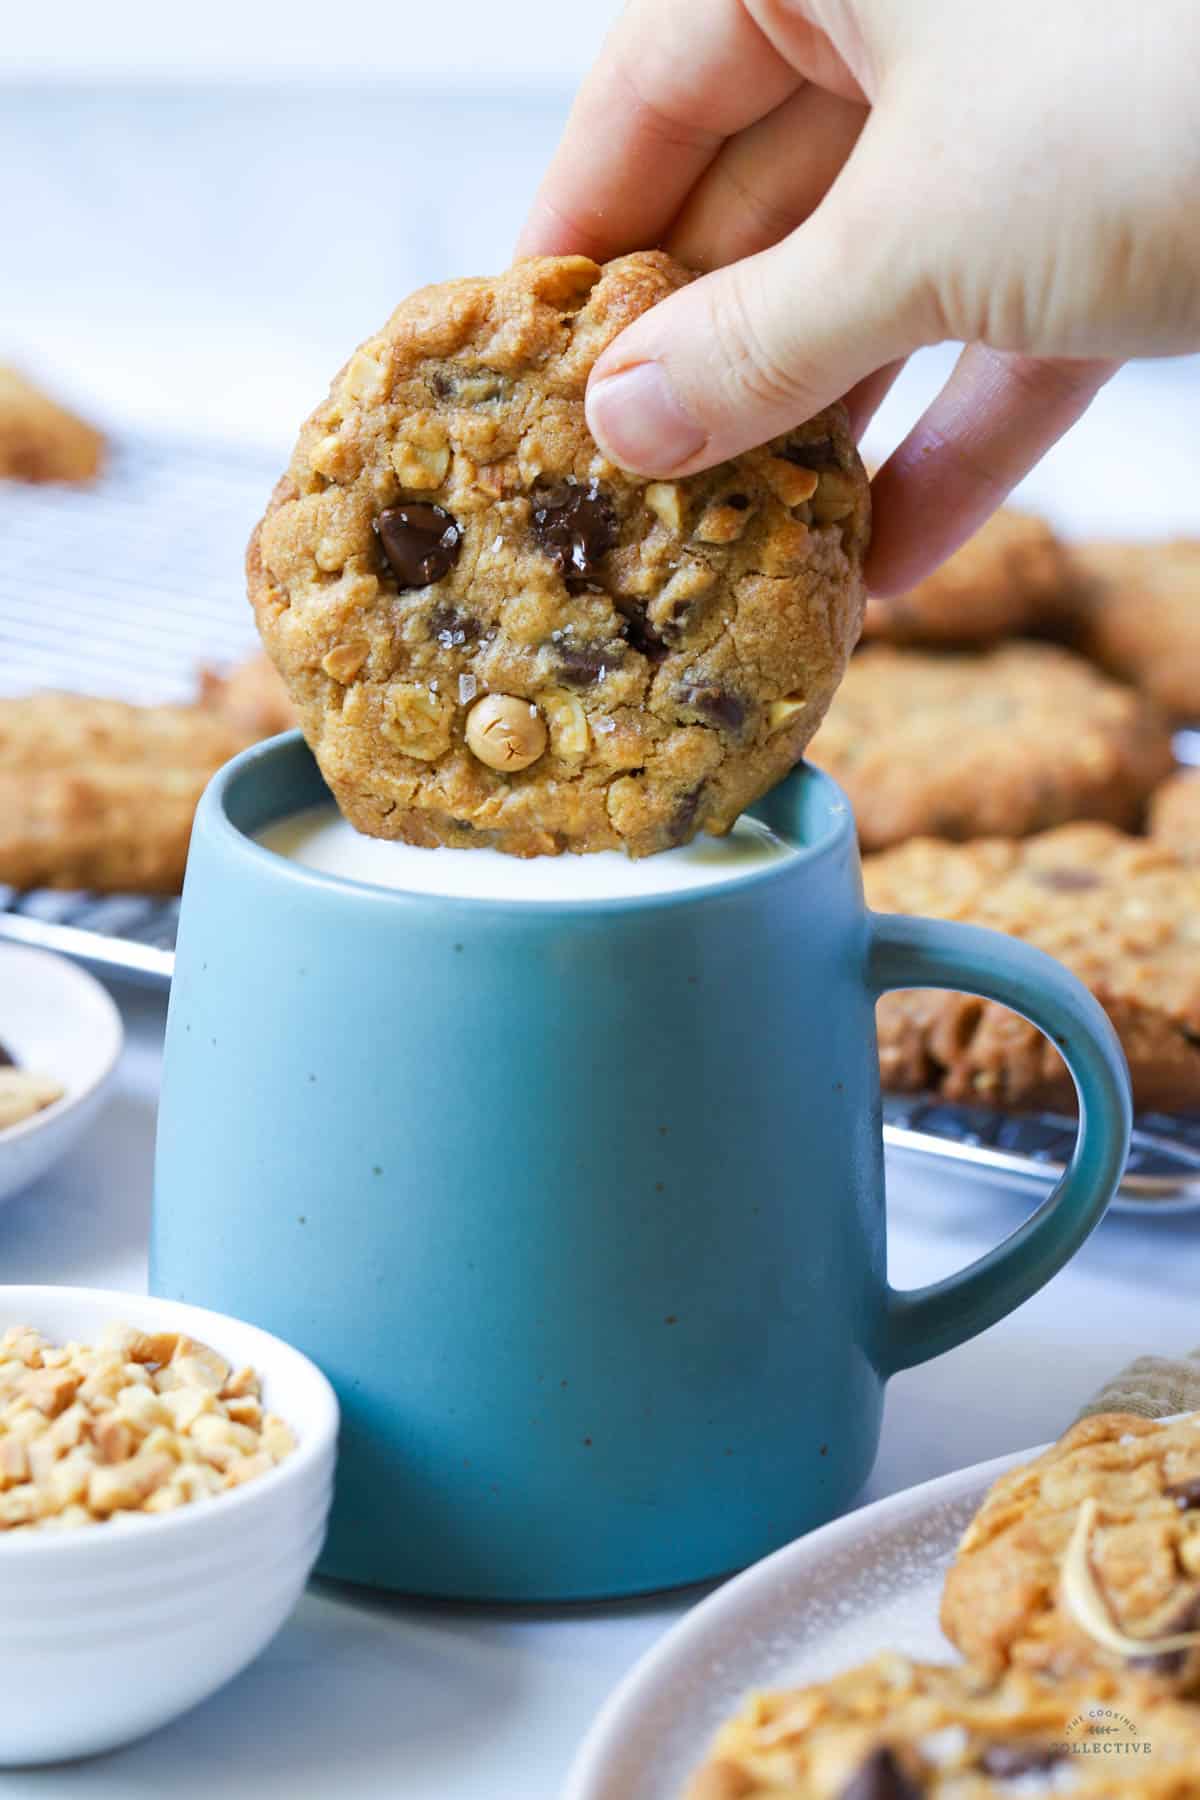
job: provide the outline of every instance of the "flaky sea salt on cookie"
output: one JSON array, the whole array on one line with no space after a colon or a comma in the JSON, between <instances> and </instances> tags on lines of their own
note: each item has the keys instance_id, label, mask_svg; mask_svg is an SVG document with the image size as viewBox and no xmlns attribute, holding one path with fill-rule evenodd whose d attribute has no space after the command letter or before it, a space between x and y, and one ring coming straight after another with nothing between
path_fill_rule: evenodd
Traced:
<instances>
[{"instance_id":1,"label":"flaky sea salt on cookie","mask_svg":"<svg viewBox=\"0 0 1200 1800\"><path fill-rule=\"evenodd\" d=\"M351 359L310 421L249 549L249 590L263 638L297 705L304 732L344 813L360 831L422 845L491 846L519 855L624 848L636 857L685 842L701 830L719 833L799 759L831 700L861 625L869 488L840 406L719 468L677 481L643 481L607 461L587 431L583 398L591 366L624 326L691 277L663 253L640 253L601 267L582 257L528 260L492 280L461 280L415 293Z\"/></svg>"}]
</instances>

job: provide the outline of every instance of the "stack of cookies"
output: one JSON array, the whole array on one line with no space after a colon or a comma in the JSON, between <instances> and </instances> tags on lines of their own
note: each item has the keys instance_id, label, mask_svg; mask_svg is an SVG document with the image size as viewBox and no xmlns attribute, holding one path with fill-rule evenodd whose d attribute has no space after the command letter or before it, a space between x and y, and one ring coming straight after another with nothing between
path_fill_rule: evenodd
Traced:
<instances>
[{"instance_id":1,"label":"stack of cookies","mask_svg":"<svg viewBox=\"0 0 1200 1800\"><path fill-rule=\"evenodd\" d=\"M1200 1108L1200 774L1175 771L1172 729L1200 719L1200 543L1063 545L1043 521L1006 509L918 589L898 601L868 605L863 644L809 753L847 789L858 820L869 901L880 910L921 913L991 926L1027 939L1065 962L1099 997L1123 1040L1139 1108L1177 1111ZM998 1005L956 995L921 992L886 996L879 1009L881 1072L888 1089L1016 1108L1072 1106L1074 1093L1060 1058L1030 1026Z\"/></svg>"},{"instance_id":2,"label":"stack of cookies","mask_svg":"<svg viewBox=\"0 0 1200 1800\"><path fill-rule=\"evenodd\" d=\"M940 1623L966 1661L953 1665L923 1664L891 1650L827 1682L788 1691L756 1693L724 1728L687 1790L687 1800L979 1800L987 1796L1072 1794L1083 1800L1198 1800L1200 1789L1200 1414L1165 1426L1130 1414L1110 1413L1083 1420L1037 1461L1004 1475L992 1488L963 1538L944 1587Z\"/></svg>"}]
</instances>

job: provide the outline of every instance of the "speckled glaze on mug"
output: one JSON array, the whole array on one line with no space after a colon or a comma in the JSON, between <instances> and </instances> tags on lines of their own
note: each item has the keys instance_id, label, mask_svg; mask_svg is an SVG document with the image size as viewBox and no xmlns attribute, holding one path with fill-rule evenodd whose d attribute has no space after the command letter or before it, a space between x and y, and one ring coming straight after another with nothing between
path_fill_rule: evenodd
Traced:
<instances>
[{"instance_id":1,"label":"speckled glaze on mug","mask_svg":"<svg viewBox=\"0 0 1200 1800\"><path fill-rule=\"evenodd\" d=\"M1023 943L971 927L867 913L849 806L829 778L801 766L756 808L797 852L714 889L559 903L455 899L390 891L311 871L252 842L265 823L326 797L316 766L295 734L246 751L215 778L199 808L184 894L159 1126L152 1256L152 1291L244 1317L296 1344L330 1375L343 1410L342 1441L324 1573L421 1594L541 1602L637 1593L714 1576L748 1563L844 1508L871 1469L886 1377L981 1332L1042 1286L1095 1226L1118 1180L1129 1138L1129 1093L1121 1050L1099 1006L1061 966ZM875 999L894 986L950 986L996 998L1035 1020L1064 1051L1081 1095L1080 1141L1060 1186L1001 1246L964 1271L916 1293L888 1287Z\"/></svg>"}]
</instances>

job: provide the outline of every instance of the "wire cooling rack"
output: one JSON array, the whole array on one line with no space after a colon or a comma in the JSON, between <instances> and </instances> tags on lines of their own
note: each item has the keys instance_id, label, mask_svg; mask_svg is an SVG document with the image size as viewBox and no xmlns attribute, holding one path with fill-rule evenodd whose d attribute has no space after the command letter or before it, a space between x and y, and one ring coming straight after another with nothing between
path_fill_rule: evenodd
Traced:
<instances>
[{"instance_id":1,"label":"wire cooling rack","mask_svg":"<svg viewBox=\"0 0 1200 1800\"><path fill-rule=\"evenodd\" d=\"M183 441L125 438L117 445L102 481L89 490L0 483L0 695L58 686L147 702L185 700L194 695L199 665L235 662L256 643L241 574L244 546L281 463L260 453ZM940 1163L958 1176L1042 1192L1058 1177L1074 1141L1075 1122L1059 1115L1009 1115L992 1110L889 1095L884 1102L884 1136L894 1155ZM167 990L173 970L178 901L43 891L20 893L0 886L0 937L52 949L111 974ZM1118 1208L1170 1212L1200 1209L1200 1117L1139 1116ZM1176 743L1182 760L1200 763L1200 732L1185 732Z\"/></svg>"},{"instance_id":2,"label":"wire cooling rack","mask_svg":"<svg viewBox=\"0 0 1200 1800\"><path fill-rule=\"evenodd\" d=\"M231 663L247 655L256 643L241 570L245 544L281 464L261 453L186 441L125 437L114 444L103 478L93 487L31 486L0 481L0 695L59 686L142 702L185 701L195 696L200 665ZM0 885L0 936L56 950L111 973L166 987L171 979L178 901L46 891L19 893Z\"/></svg>"}]
</instances>

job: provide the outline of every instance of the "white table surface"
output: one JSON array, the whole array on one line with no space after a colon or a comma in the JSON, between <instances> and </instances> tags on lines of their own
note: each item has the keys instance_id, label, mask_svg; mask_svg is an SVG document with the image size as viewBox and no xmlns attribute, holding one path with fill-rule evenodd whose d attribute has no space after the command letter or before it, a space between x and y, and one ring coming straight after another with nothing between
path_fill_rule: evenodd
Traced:
<instances>
[{"instance_id":1,"label":"white table surface","mask_svg":"<svg viewBox=\"0 0 1200 1800\"><path fill-rule=\"evenodd\" d=\"M183 93L79 88L0 92L0 177L6 220L0 251L0 352L20 353L117 421L201 431L283 447L347 351L416 282L500 265L565 109L566 94L524 100L369 91L287 95L271 88ZM619 1676L698 1596L692 1593L610 1606L523 1610L413 1604L318 1583L260 1662L192 1716L132 1749L79 1766L0 1775L2 1799L263 1800L553 1800L579 1736ZM1111 1218L1049 1288L980 1338L892 1383L870 1498L1056 1434L1097 1386L1137 1353L1186 1351L1200 1340L1200 1217ZM129 1036L114 1100L86 1142L52 1176L0 1211L2 1279L143 1288L162 1002L132 990L121 996ZM1197 363L1127 371L1028 486L1030 497L1079 530L1151 530L1198 525ZM976 1256L1014 1225L1028 1202L896 1167L891 1178L891 1276L899 1286L923 1283ZM884 410L875 446L886 447L948 359L934 351L904 379Z\"/></svg>"},{"instance_id":2,"label":"white table surface","mask_svg":"<svg viewBox=\"0 0 1200 1800\"><path fill-rule=\"evenodd\" d=\"M260 1662L185 1719L131 1749L84 1764L0 1775L3 1800L160 1800L261 1800L264 1794L312 1800L554 1800L575 1745L606 1695L635 1660L704 1590L611 1605L521 1609L415 1603L318 1581ZM1104 1379L1140 1352L1184 1352L1200 1341L1200 1217L1113 1217L1106 1221L1066 1271L1010 1318L951 1354L897 1378L889 1389L880 1457L863 1500L1055 1435ZM160 999L115 987L129 1033L115 1096L91 1135L58 1170L0 1211L0 1267L7 1282L45 1281L144 1290L153 1136L164 1007ZM897 1166L890 1171L891 1277L899 1285L923 1284L975 1256L1013 1227L1027 1202Z\"/></svg>"}]
</instances>

